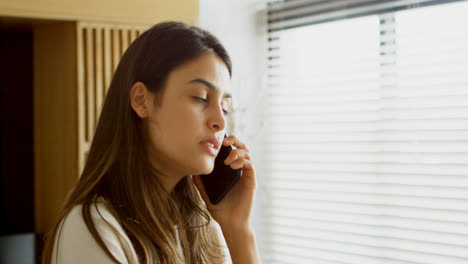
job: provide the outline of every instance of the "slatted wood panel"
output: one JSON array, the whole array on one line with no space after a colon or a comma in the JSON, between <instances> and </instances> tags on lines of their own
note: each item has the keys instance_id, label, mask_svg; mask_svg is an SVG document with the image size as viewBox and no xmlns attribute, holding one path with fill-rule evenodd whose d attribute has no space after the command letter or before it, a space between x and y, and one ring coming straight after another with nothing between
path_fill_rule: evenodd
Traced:
<instances>
[{"instance_id":1,"label":"slatted wood panel","mask_svg":"<svg viewBox=\"0 0 468 264\"><path fill-rule=\"evenodd\" d=\"M82 171L85 161L94 133L102 106L114 72L119 62L121 57L130 44L143 32L149 27L144 26L113 24L100 24L80 22L77 26L78 86L78 115L79 131L78 135L79 139L79 170Z\"/></svg>"}]
</instances>

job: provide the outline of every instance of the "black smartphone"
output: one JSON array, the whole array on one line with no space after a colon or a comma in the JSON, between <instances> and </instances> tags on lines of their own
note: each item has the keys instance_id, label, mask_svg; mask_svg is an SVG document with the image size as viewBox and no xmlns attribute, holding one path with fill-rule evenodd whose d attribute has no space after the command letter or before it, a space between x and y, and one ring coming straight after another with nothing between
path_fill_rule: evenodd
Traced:
<instances>
[{"instance_id":1,"label":"black smartphone","mask_svg":"<svg viewBox=\"0 0 468 264\"><path fill-rule=\"evenodd\" d=\"M222 146L215 160L214 169L210 174L204 175L200 175L208 196L212 204L218 204L241 177L242 175L242 169L238 169L234 170L229 166L224 164L224 161L232 150L233 148L230 146Z\"/></svg>"}]
</instances>

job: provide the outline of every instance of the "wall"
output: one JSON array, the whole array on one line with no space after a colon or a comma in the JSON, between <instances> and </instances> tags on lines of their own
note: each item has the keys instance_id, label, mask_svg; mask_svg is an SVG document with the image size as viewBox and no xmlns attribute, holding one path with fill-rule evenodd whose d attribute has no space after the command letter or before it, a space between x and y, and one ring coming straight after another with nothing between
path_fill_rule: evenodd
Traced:
<instances>
[{"instance_id":1,"label":"wall","mask_svg":"<svg viewBox=\"0 0 468 264\"><path fill-rule=\"evenodd\" d=\"M169 20L177 20L192 24L198 24L198 0L135 0L131 1L127 0L56 0L2 0L0 3L0 16L26 17L47 19L64 20L126 23L147 24L152 24L160 21Z\"/></svg>"},{"instance_id":2,"label":"wall","mask_svg":"<svg viewBox=\"0 0 468 264\"><path fill-rule=\"evenodd\" d=\"M262 171L262 158L263 154L262 137L264 130L264 122L262 116L262 105L261 100L266 94L264 82L266 74L266 59L267 47L265 1L261 0L240 0L236 1L222 0L200 0L200 26L217 36L230 53L233 64L232 90L234 107L232 117L234 122L233 133L246 142L251 150L253 160L255 165L258 185L256 197L256 202L254 206L253 225L261 254L262 254L263 226L261 221L264 216L261 205L264 201L263 195L267 190L262 184L262 179L265 175Z\"/></svg>"}]
</instances>

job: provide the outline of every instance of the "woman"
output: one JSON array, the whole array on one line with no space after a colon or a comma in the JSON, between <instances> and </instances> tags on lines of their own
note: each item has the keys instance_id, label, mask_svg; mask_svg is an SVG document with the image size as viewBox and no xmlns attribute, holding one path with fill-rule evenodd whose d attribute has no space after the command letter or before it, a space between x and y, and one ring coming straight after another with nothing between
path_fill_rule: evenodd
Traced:
<instances>
[{"instance_id":1,"label":"woman","mask_svg":"<svg viewBox=\"0 0 468 264\"><path fill-rule=\"evenodd\" d=\"M215 37L203 30L180 23L169 22L156 25L136 39L123 55L110 86L80 180L66 200L61 219L50 233L43 254L43 263L223 263L226 256L223 245L227 245L233 263L260 263L250 221L255 185L255 172L247 147L234 135L224 139L231 72L231 63L227 52ZM214 205L209 202L199 175L211 173L221 144L236 146L224 163L234 168L243 170L242 178L218 205ZM217 232L212 219L220 224L222 235Z\"/></svg>"}]
</instances>

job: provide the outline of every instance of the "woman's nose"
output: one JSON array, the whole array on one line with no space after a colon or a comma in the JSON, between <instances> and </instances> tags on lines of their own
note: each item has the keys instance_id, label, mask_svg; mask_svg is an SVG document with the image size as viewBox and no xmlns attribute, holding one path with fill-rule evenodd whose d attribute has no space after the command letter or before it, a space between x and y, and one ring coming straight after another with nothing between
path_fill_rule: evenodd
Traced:
<instances>
[{"instance_id":1,"label":"woman's nose","mask_svg":"<svg viewBox=\"0 0 468 264\"><path fill-rule=\"evenodd\" d=\"M226 125L226 117L224 114L223 109L219 104L216 108L215 106L214 109L212 112L213 114L210 119L209 124L210 127L215 129L217 131L221 131L225 129Z\"/></svg>"}]
</instances>

